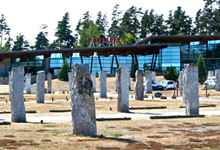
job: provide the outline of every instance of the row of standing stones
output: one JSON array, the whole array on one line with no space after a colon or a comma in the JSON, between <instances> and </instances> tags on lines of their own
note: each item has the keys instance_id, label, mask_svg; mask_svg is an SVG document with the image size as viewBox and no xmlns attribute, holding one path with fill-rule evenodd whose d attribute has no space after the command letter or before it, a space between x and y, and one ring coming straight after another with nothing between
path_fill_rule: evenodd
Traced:
<instances>
[{"instance_id":1,"label":"row of standing stones","mask_svg":"<svg viewBox=\"0 0 220 150\"><path fill-rule=\"evenodd\" d=\"M90 75L88 69L88 65L80 64L74 64L72 72L68 74L71 94L72 120L73 133L77 135L81 134L87 136L97 136L96 120L95 107L94 91L96 90L94 82L95 82L96 76L93 74ZM183 96L183 100L186 105L186 115L199 115L199 108L198 85L198 67L194 65L189 64L184 67L179 79L181 83L180 88L182 91ZM25 111L23 89L24 91L24 70L21 66L16 68L12 68L9 79L10 97L11 102L12 122L26 122L26 116ZM120 112L129 112L129 84L130 86L129 68L125 66L121 66L117 71L116 80L116 89L118 93L118 101L117 110ZM136 72L135 91L135 99L140 100L144 100L143 73L143 71L139 70ZM37 102L42 103L44 102L44 87L45 73L41 71L37 73ZM100 87L100 97L107 98L106 81L106 74L104 71L100 71L99 75ZM152 93L152 73L146 70L145 75L146 80L145 85L145 93ZM216 70L216 78L219 82L220 70Z\"/></svg>"}]
</instances>

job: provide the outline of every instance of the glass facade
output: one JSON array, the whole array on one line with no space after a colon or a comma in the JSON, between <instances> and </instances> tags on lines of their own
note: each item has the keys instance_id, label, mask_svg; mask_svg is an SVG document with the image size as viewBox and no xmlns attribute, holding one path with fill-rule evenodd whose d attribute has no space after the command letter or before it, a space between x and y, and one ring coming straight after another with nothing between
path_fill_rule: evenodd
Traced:
<instances>
[{"instance_id":1,"label":"glass facade","mask_svg":"<svg viewBox=\"0 0 220 150\"><path fill-rule=\"evenodd\" d=\"M220 67L220 39L215 41L210 41L206 44L202 44L199 42L192 42L188 45L168 44L168 47L163 49L162 52L158 55L155 66L155 70L165 72L170 66L174 67L175 71L178 72L183 68L185 63L196 63L197 60L201 52L203 54L208 70L213 70ZM29 60L29 64L26 62L22 62L18 59L12 61L12 66L22 66L31 68L31 71L35 72L42 69L43 63L43 56L38 56ZM50 61L50 71L55 75L57 75L63 63L62 54L52 54ZM147 55L145 56L137 56L139 69L142 70L144 69L144 64L150 67L152 62L153 55ZM100 57L101 61L102 67L107 73L111 73L112 56L106 57ZM132 60L132 56L130 55L128 56L117 56L119 66L127 66L131 69ZM93 61L92 72L97 73L100 71L100 66L97 54L95 53L93 57ZM79 53L74 53L72 57L72 63L81 63L81 59ZM91 57L83 57L83 63L88 63L91 69ZM114 59L113 68L112 72L113 74L117 71L117 66L115 58ZM70 64L70 58L67 58L68 63Z\"/></svg>"}]
</instances>

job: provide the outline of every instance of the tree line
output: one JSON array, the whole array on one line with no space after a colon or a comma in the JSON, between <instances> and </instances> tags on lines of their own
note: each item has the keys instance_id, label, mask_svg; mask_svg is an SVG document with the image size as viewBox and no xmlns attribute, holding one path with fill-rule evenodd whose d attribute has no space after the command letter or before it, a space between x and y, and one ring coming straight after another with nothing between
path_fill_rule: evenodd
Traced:
<instances>
[{"instance_id":1,"label":"tree line","mask_svg":"<svg viewBox=\"0 0 220 150\"><path fill-rule=\"evenodd\" d=\"M207 35L220 34L220 0L203 0L205 4L203 9L198 10L194 20L191 16L187 15L185 11L179 6L174 12L170 11L167 19L164 18L163 14L156 14L153 9L144 11L140 8L133 6L131 7L123 13L119 8L118 4L115 5L113 9L110 24L107 20L107 15L102 13L101 11L98 12L96 20L92 20L89 11L83 14L83 17L78 22L74 32L70 28L71 26L69 22L70 17L68 12L64 15L61 21L59 21L54 35L56 37L54 41L50 42L47 37L48 34L47 29L47 25L43 24L41 27L41 30L36 37L34 46L29 44L29 43L22 34L17 35L14 41L10 36L10 29L3 14L1 15L0 22L0 51L19 51L26 50L57 49L66 48L83 47L102 46L125 45L129 45L134 43L148 36L153 35ZM108 37L115 38L120 38L120 43L88 43L86 39L89 37L98 38L104 38Z\"/></svg>"}]
</instances>

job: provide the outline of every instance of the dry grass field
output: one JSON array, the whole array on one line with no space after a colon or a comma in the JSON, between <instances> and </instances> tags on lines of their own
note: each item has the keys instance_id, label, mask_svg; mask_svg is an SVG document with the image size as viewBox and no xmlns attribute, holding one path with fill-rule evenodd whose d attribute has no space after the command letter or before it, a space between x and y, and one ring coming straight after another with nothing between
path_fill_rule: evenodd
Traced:
<instances>
[{"instance_id":1,"label":"dry grass field","mask_svg":"<svg viewBox=\"0 0 220 150\"><path fill-rule=\"evenodd\" d=\"M1 134L0 135L0 149L37 150L41 149L50 150L74 150L92 149L105 150L125 150L148 149L156 150L175 149L210 149L220 149L220 117L218 116L207 116L203 118L173 119L161 119L157 120L146 118L137 118L125 121L97 121L97 126L98 136L96 137L75 136L72 132L72 126L71 121L57 121L49 122L45 119L43 124L37 121L24 123L11 123L11 125L0 125ZM26 103L25 104L26 110L35 110L39 115L43 114L56 116L56 113L50 113L49 110L66 110L71 109L70 102L70 94L46 94L45 98L48 102L44 104L35 104L35 94L25 94ZM131 110L131 113L154 113L179 110L179 107L184 104L179 100L172 100L148 99L144 101L140 101L130 100L130 106L144 106L148 107L155 106L166 106L168 109L158 110ZM114 78L107 78L108 92L112 96L108 96L108 99L100 99L96 100L96 114L99 115L105 113L117 113L117 108L116 93L114 92L115 82ZM0 94L0 111L10 111L10 106L8 94ZM53 80L53 90L58 91L68 91L68 83L55 80ZM202 102L199 104L215 104L217 107L201 108L203 110L220 110L220 103ZM220 92L216 92L213 90L208 90L211 96L220 96ZM173 91L162 91L163 95L170 97L173 93ZM204 96L206 91L199 89L200 96ZM10 114L0 114L0 118L10 116ZM157 81L163 80L163 77L157 77ZM131 88L133 89L134 82L131 79ZM98 78L97 80L97 91L99 91ZM57 113L57 117L62 116L62 113ZM133 95L133 91L131 91L129 95ZM70 115L70 112L65 113ZM53 96L54 101L51 100ZM114 100L110 100L111 97Z\"/></svg>"}]
</instances>

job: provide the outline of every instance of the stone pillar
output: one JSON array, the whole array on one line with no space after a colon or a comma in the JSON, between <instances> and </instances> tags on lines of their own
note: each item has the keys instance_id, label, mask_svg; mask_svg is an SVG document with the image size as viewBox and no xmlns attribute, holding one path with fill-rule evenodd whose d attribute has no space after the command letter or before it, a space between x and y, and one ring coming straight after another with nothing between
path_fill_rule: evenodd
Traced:
<instances>
[{"instance_id":1,"label":"stone pillar","mask_svg":"<svg viewBox=\"0 0 220 150\"><path fill-rule=\"evenodd\" d=\"M99 74L100 89L100 97L103 98L107 98L107 94L106 79L106 72L104 71L100 71Z\"/></svg>"},{"instance_id":2,"label":"stone pillar","mask_svg":"<svg viewBox=\"0 0 220 150\"><path fill-rule=\"evenodd\" d=\"M118 75L116 71L115 76L115 92L117 92L117 87L118 79Z\"/></svg>"},{"instance_id":3,"label":"stone pillar","mask_svg":"<svg viewBox=\"0 0 220 150\"><path fill-rule=\"evenodd\" d=\"M73 68L72 79L72 83L73 87L71 90L71 95L72 117L72 121L73 133L77 135L81 134L85 136L97 136L96 120L95 103L93 91L92 81L89 74L84 67L78 64L74 64Z\"/></svg>"},{"instance_id":4,"label":"stone pillar","mask_svg":"<svg viewBox=\"0 0 220 150\"><path fill-rule=\"evenodd\" d=\"M151 71L145 71L145 93L152 93L152 80Z\"/></svg>"},{"instance_id":5,"label":"stone pillar","mask_svg":"<svg viewBox=\"0 0 220 150\"><path fill-rule=\"evenodd\" d=\"M25 76L25 79L26 91L27 94L31 94L31 73L27 73Z\"/></svg>"},{"instance_id":6,"label":"stone pillar","mask_svg":"<svg viewBox=\"0 0 220 150\"><path fill-rule=\"evenodd\" d=\"M216 84L215 89L216 91L220 91L220 69L216 69L218 70L215 70L215 80Z\"/></svg>"},{"instance_id":7,"label":"stone pillar","mask_svg":"<svg viewBox=\"0 0 220 150\"><path fill-rule=\"evenodd\" d=\"M156 72L154 71L153 70L151 76L152 74L152 80L155 81L156 81Z\"/></svg>"},{"instance_id":8,"label":"stone pillar","mask_svg":"<svg viewBox=\"0 0 220 150\"><path fill-rule=\"evenodd\" d=\"M129 73L129 68L127 66L123 66L121 67L117 70L118 76L118 82L117 86L118 92L118 106L117 108L118 112L129 112L129 78L130 80Z\"/></svg>"},{"instance_id":9,"label":"stone pillar","mask_svg":"<svg viewBox=\"0 0 220 150\"><path fill-rule=\"evenodd\" d=\"M24 93L23 95L24 87L24 68L22 67L15 67L17 68L12 68L12 69L9 76L9 88L10 92L9 95L11 103L11 111L12 119L11 117L12 122L26 122L26 115L24 101Z\"/></svg>"},{"instance_id":10,"label":"stone pillar","mask_svg":"<svg viewBox=\"0 0 220 150\"><path fill-rule=\"evenodd\" d=\"M96 73L91 73L91 78L93 86L93 91L96 92Z\"/></svg>"},{"instance_id":11,"label":"stone pillar","mask_svg":"<svg viewBox=\"0 0 220 150\"><path fill-rule=\"evenodd\" d=\"M48 88L47 89L47 93L52 93L52 74L50 73L48 73L47 78L47 82Z\"/></svg>"},{"instance_id":12,"label":"stone pillar","mask_svg":"<svg viewBox=\"0 0 220 150\"><path fill-rule=\"evenodd\" d=\"M186 106L186 110L185 108L186 114L187 115L199 115L199 99L198 90L199 92L198 83L198 67L194 65L188 64L187 64L184 69L184 84L182 85L186 86L184 88L183 95L185 100Z\"/></svg>"},{"instance_id":13,"label":"stone pillar","mask_svg":"<svg viewBox=\"0 0 220 150\"><path fill-rule=\"evenodd\" d=\"M36 94L37 103L44 103L45 86L45 72L43 71L38 71L37 74L36 83L37 81Z\"/></svg>"},{"instance_id":14,"label":"stone pillar","mask_svg":"<svg viewBox=\"0 0 220 150\"><path fill-rule=\"evenodd\" d=\"M68 76L69 86L69 90L71 90L72 77L72 72L68 72Z\"/></svg>"},{"instance_id":15,"label":"stone pillar","mask_svg":"<svg viewBox=\"0 0 220 150\"><path fill-rule=\"evenodd\" d=\"M214 71L208 71L208 77L214 77Z\"/></svg>"},{"instance_id":16,"label":"stone pillar","mask_svg":"<svg viewBox=\"0 0 220 150\"><path fill-rule=\"evenodd\" d=\"M144 94L143 79L143 71L141 70L137 70L135 75L135 79L136 79L134 87L135 99L138 100L144 100Z\"/></svg>"},{"instance_id":17,"label":"stone pillar","mask_svg":"<svg viewBox=\"0 0 220 150\"><path fill-rule=\"evenodd\" d=\"M179 80L178 78L179 81L179 85L178 83L179 86L180 93L181 97L183 94L183 71L180 71L179 76Z\"/></svg>"}]
</instances>

